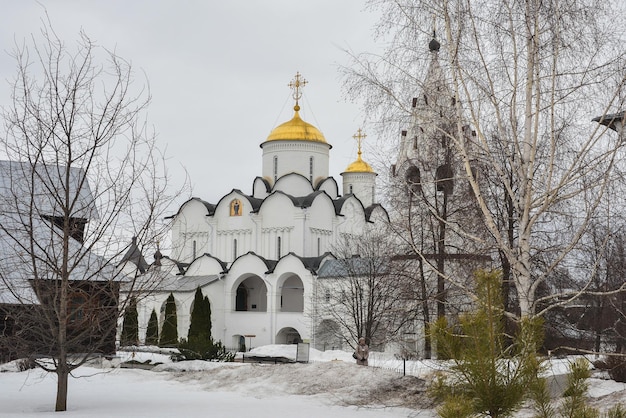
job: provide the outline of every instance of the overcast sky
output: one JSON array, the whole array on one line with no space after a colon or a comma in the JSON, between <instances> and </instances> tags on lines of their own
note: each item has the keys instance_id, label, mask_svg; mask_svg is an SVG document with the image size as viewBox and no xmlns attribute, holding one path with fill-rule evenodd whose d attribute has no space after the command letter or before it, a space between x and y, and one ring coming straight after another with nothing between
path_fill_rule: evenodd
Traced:
<instances>
[{"instance_id":1,"label":"overcast sky","mask_svg":"<svg viewBox=\"0 0 626 418\"><path fill-rule=\"evenodd\" d=\"M148 118L157 133L160 147L167 149L173 182L182 185L184 169L189 173L194 195L214 203L235 187L250 194L253 178L261 173L261 144L273 128L293 117L293 101L287 85L298 70L308 82L301 103L303 119L319 128L332 146L330 172L341 185L340 173L356 158L356 145L352 136L364 123L357 103L348 103L342 96L338 65L347 65L350 59L343 50L372 51L376 49L371 33L378 16L364 9L364 0L165 1L143 0L72 1L68 0L12 1L3 0L0 30L2 50L0 56L0 105L8 106L10 98L6 81L16 74L15 62L9 55L15 42L39 33L46 9L58 34L63 40L75 41L81 28L99 45L116 50L119 56L131 61L141 80L143 72L149 82L152 96Z\"/></svg>"}]
</instances>

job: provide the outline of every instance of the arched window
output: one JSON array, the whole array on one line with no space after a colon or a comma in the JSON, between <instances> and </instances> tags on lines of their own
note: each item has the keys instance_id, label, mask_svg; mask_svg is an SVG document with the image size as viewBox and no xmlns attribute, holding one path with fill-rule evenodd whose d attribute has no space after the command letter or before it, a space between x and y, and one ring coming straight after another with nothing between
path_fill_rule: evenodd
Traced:
<instances>
[{"instance_id":1,"label":"arched window","mask_svg":"<svg viewBox=\"0 0 626 418\"><path fill-rule=\"evenodd\" d=\"M309 159L309 179L312 184L313 181L313 174L314 162L314 158L311 156Z\"/></svg>"},{"instance_id":2,"label":"arched window","mask_svg":"<svg viewBox=\"0 0 626 418\"><path fill-rule=\"evenodd\" d=\"M318 256L321 255L321 239L319 236L317 239L317 254Z\"/></svg>"},{"instance_id":3,"label":"arched window","mask_svg":"<svg viewBox=\"0 0 626 418\"><path fill-rule=\"evenodd\" d=\"M281 237L277 237L277 258L278 260L281 256Z\"/></svg>"},{"instance_id":4,"label":"arched window","mask_svg":"<svg viewBox=\"0 0 626 418\"><path fill-rule=\"evenodd\" d=\"M196 258L197 248L197 244L196 240L193 240L192 245L192 259L195 260Z\"/></svg>"},{"instance_id":5,"label":"arched window","mask_svg":"<svg viewBox=\"0 0 626 418\"><path fill-rule=\"evenodd\" d=\"M437 167L436 173L437 191L442 191L447 194L452 194L454 185L453 172L452 168L450 164L445 164Z\"/></svg>"},{"instance_id":6,"label":"arched window","mask_svg":"<svg viewBox=\"0 0 626 418\"><path fill-rule=\"evenodd\" d=\"M274 156L273 161L273 171L274 181L277 181L278 167L278 156Z\"/></svg>"},{"instance_id":7,"label":"arched window","mask_svg":"<svg viewBox=\"0 0 626 418\"><path fill-rule=\"evenodd\" d=\"M238 255L237 240L238 239L233 239L233 260L235 260L236 259Z\"/></svg>"},{"instance_id":8,"label":"arched window","mask_svg":"<svg viewBox=\"0 0 626 418\"><path fill-rule=\"evenodd\" d=\"M413 193L419 193L421 190L421 176L419 168L413 165L408 168L405 178L408 192Z\"/></svg>"},{"instance_id":9,"label":"arched window","mask_svg":"<svg viewBox=\"0 0 626 418\"><path fill-rule=\"evenodd\" d=\"M352 194L353 192L353 186L351 183L349 186L349 193Z\"/></svg>"}]
</instances>

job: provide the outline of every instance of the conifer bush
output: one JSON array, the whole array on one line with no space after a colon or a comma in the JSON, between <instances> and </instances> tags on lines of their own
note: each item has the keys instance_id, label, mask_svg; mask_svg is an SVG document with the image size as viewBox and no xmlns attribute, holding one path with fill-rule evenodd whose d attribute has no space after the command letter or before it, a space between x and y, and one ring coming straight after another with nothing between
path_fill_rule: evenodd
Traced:
<instances>
[{"instance_id":1,"label":"conifer bush","mask_svg":"<svg viewBox=\"0 0 626 418\"><path fill-rule=\"evenodd\" d=\"M207 297L203 297L201 289L197 287L194 297L193 308L191 313L190 324L188 335L190 339L197 337L204 336L209 340L211 337L211 310L210 303Z\"/></svg>"},{"instance_id":2,"label":"conifer bush","mask_svg":"<svg viewBox=\"0 0 626 418\"><path fill-rule=\"evenodd\" d=\"M177 317L175 298L171 292L166 301L165 310L165 316L160 337L159 346L164 347L176 347L178 344Z\"/></svg>"},{"instance_id":3,"label":"conifer bush","mask_svg":"<svg viewBox=\"0 0 626 418\"><path fill-rule=\"evenodd\" d=\"M188 339L181 339L178 346L180 354L174 356L173 359L177 361L199 359L208 360L231 361L234 359L234 354L228 353L220 341L214 342L211 333L211 312L210 303L207 297L203 297L201 289L197 288L195 294L188 335Z\"/></svg>"},{"instance_id":4,"label":"conifer bush","mask_svg":"<svg viewBox=\"0 0 626 418\"><path fill-rule=\"evenodd\" d=\"M158 345L159 341L159 330L157 312L153 309L150 317L148 323L146 332L145 345Z\"/></svg>"},{"instance_id":5,"label":"conifer bush","mask_svg":"<svg viewBox=\"0 0 626 418\"><path fill-rule=\"evenodd\" d=\"M120 343L122 346L133 345L137 345L139 341L138 326L138 316L136 299L132 298L127 305L123 320L122 331L120 338Z\"/></svg>"}]
</instances>

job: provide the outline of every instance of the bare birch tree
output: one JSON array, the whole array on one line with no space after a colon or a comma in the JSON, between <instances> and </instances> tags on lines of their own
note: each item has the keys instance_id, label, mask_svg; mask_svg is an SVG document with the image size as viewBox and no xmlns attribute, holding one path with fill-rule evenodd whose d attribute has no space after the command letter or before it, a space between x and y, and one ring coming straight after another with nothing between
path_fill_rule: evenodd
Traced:
<instances>
[{"instance_id":1,"label":"bare birch tree","mask_svg":"<svg viewBox=\"0 0 626 418\"><path fill-rule=\"evenodd\" d=\"M19 356L31 356L38 366L58 376L55 411L67 410L68 375L98 353L114 354L117 319L125 308L119 298L120 283L132 290L136 279L122 275L115 264L127 249L133 234L143 243L155 243L164 232L160 221L171 200L164 158L156 146L155 137L142 117L149 101L149 91L135 85L132 66L114 53L97 46L82 31L76 43L67 43L58 38L49 22L45 22L41 33L16 46L14 54L18 72L12 84L12 104L3 110L5 132L0 140L6 161L2 165L2 210L0 233L3 256L0 272L3 313L12 320L8 340Z\"/></svg>"},{"instance_id":2,"label":"bare birch tree","mask_svg":"<svg viewBox=\"0 0 626 418\"><path fill-rule=\"evenodd\" d=\"M521 316L540 315L556 303L564 304L579 296L588 284L583 277L580 288L562 295L550 295L552 305L537 299L537 290L576 248L594 216L612 178L615 166L623 156L623 143L614 132L607 132L605 125L590 122L594 116L608 117L624 108L624 64L626 60L624 27L612 24L612 15L623 15L624 5L616 1L505 0L501 1L447 0L395 0L371 3L383 12L378 34L388 39L389 48L382 56L355 55L355 65L347 71L347 93L363 98L369 115L379 121L380 129L394 132L396 124L405 122L411 113L410 98L420 87L419 67L424 66L428 40L433 38L433 28L441 45L438 55L446 72L456 113L452 129L439 129L437 133L451 141L464 169L455 174L470 184L484 224L510 275ZM473 171L478 167L478 174L490 175L491 190L479 181ZM476 133L470 144L465 140L464 127L467 123Z\"/></svg>"}]
</instances>

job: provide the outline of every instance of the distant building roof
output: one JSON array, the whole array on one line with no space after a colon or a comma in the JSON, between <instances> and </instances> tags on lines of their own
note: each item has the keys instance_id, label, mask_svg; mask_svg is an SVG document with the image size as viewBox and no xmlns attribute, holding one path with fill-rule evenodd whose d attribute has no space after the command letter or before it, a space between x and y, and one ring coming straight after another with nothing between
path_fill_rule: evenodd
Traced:
<instances>
[{"instance_id":1,"label":"distant building roof","mask_svg":"<svg viewBox=\"0 0 626 418\"><path fill-rule=\"evenodd\" d=\"M72 205L75 211L70 215L75 218L90 219L97 219L95 201L86 178L86 174L83 169L72 167L68 170L64 167L40 164L33 164L26 162L0 160L0 212L7 213L27 213L31 207L35 209L37 216L62 216L59 198L68 188L71 199L75 200Z\"/></svg>"},{"instance_id":2,"label":"distant building roof","mask_svg":"<svg viewBox=\"0 0 626 418\"><path fill-rule=\"evenodd\" d=\"M318 278L331 278L355 276L367 276L388 274L390 270L389 266L390 260L386 258L379 257L371 258L364 258L356 256L348 259L331 259L322 264L318 272Z\"/></svg>"}]
</instances>

